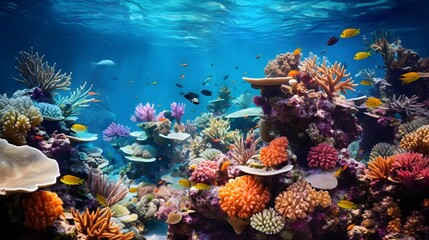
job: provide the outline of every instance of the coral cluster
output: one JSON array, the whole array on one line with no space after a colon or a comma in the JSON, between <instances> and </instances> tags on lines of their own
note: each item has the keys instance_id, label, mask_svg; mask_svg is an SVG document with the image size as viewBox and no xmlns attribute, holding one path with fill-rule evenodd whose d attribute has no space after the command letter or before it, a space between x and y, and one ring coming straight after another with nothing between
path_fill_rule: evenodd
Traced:
<instances>
[{"instance_id":1,"label":"coral cluster","mask_svg":"<svg viewBox=\"0 0 429 240\"><path fill-rule=\"evenodd\" d=\"M338 152L335 148L330 145L322 143L316 146L312 147L308 153L307 157L308 165L311 167L315 168L319 167L323 169L331 169L335 168L338 158Z\"/></svg>"},{"instance_id":2,"label":"coral cluster","mask_svg":"<svg viewBox=\"0 0 429 240\"><path fill-rule=\"evenodd\" d=\"M275 166L288 161L288 155L287 151L288 143L289 143L287 138L285 137L280 137L275 139L270 142L269 146L265 147L260 150L260 159L263 164L268 167L270 167Z\"/></svg>"},{"instance_id":3,"label":"coral cluster","mask_svg":"<svg viewBox=\"0 0 429 240\"><path fill-rule=\"evenodd\" d=\"M150 103L146 103L146 105L144 105L141 103L140 103L136 106L135 110L134 115L132 115L130 119L134 122L145 122L158 121L162 116L163 118L164 114L163 112L156 114L156 110L154 108L154 104L150 105Z\"/></svg>"},{"instance_id":4,"label":"coral cluster","mask_svg":"<svg viewBox=\"0 0 429 240\"><path fill-rule=\"evenodd\" d=\"M185 110L186 104L173 102L171 104L171 111L172 117L174 117L175 118L177 123L179 124L181 123L181 119L184 114Z\"/></svg>"},{"instance_id":5,"label":"coral cluster","mask_svg":"<svg viewBox=\"0 0 429 240\"><path fill-rule=\"evenodd\" d=\"M270 60L264 70L266 76L270 78L279 77L286 77L291 70L298 70L301 54L297 54L295 55L292 53L286 53L277 55L275 59L274 60Z\"/></svg>"},{"instance_id":6,"label":"coral cluster","mask_svg":"<svg viewBox=\"0 0 429 240\"><path fill-rule=\"evenodd\" d=\"M121 145L125 138L131 137L130 136L130 128L121 124L114 123L112 122L103 132L103 140L109 142L111 145L116 146L121 146Z\"/></svg>"},{"instance_id":7,"label":"coral cluster","mask_svg":"<svg viewBox=\"0 0 429 240\"><path fill-rule=\"evenodd\" d=\"M211 116L210 115L209 122L209 126L202 131L205 137L216 143L218 142L224 144L226 144L233 141L234 135L238 134L238 131L230 131L230 122L221 118L215 118Z\"/></svg>"},{"instance_id":8,"label":"coral cluster","mask_svg":"<svg viewBox=\"0 0 429 240\"><path fill-rule=\"evenodd\" d=\"M414 151L419 152L425 154L429 154L429 125L425 125L410 133L405 135L401 140L400 144L401 148L406 149L410 151Z\"/></svg>"},{"instance_id":9,"label":"coral cluster","mask_svg":"<svg viewBox=\"0 0 429 240\"><path fill-rule=\"evenodd\" d=\"M265 209L261 212L256 213L251 216L250 219L250 225L255 229L259 231L269 235L278 233L279 232L284 228L285 224L285 219L276 212L273 208L268 208L270 209Z\"/></svg>"}]
</instances>

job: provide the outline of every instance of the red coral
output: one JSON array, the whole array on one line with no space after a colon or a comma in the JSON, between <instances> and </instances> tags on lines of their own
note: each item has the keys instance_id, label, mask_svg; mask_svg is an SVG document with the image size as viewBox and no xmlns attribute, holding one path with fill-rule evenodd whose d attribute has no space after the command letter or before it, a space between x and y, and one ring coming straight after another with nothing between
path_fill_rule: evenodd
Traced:
<instances>
[{"instance_id":1,"label":"red coral","mask_svg":"<svg viewBox=\"0 0 429 240\"><path fill-rule=\"evenodd\" d=\"M406 185L411 186L415 180L420 180L426 177L429 167L429 158L424 158L422 154L418 153L403 153L395 155L395 160L392 164L392 175L393 179L400 181Z\"/></svg>"},{"instance_id":2,"label":"red coral","mask_svg":"<svg viewBox=\"0 0 429 240\"><path fill-rule=\"evenodd\" d=\"M327 144L323 144L323 143L318 145L311 148L307 156L308 165L311 167L315 168L319 167L325 169L332 169L336 167L336 163L338 159L338 151L332 146Z\"/></svg>"},{"instance_id":3,"label":"red coral","mask_svg":"<svg viewBox=\"0 0 429 240\"><path fill-rule=\"evenodd\" d=\"M197 166L190 176L189 180L193 182L200 183L214 184L217 178L218 174L219 164L215 161L205 160L200 163Z\"/></svg>"}]
</instances>

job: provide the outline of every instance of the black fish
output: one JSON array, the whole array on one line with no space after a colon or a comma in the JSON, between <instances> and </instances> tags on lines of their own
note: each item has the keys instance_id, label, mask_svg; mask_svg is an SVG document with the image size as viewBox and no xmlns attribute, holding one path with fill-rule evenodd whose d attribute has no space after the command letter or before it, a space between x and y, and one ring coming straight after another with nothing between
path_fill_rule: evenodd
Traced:
<instances>
[{"instance_id":1,"label":"black fish","mask_svg":"<svg viewBox=\"0 0 429 240\"><path fill-rule=\"evenodd\" d=\"M256 55L256 59L259 59L261 56L262 55Z\"/></svg>"},{"instance_id":2,"label":"black fish","mask_svg":"<svg viewBox=\"0 0 429 240\"><path fill-rule=\"evenodd\" d=\"M208 90L202 90L201 93L206 96L212 96L212 92Z\"/></svg>"},{"instance_id":3,"label":"black fish","mask_svg":"<svg viewBox=\"0 0 429 240\"><path fill-rule=\"evenodd\" d=\"M229 75L225 75L223 79L223 80L227 80L229 77Z\"/></svg>"},{"instance_id":4,"label":"black fish","mask_svg":"<svg viewBox=\"0 0 429 240\"><path fill-rule=\"evenodd\" d=\"M176 86L180 88L184 88L182 87L184 86L178 83L176 83Z\"/></svg>"},{"instance_id":5,"label":"black fish","mask_svg":"<svg viewBox=\"0 0 429 240\"><path fill-rule=\"evenodd\" d=\"M235 66L235 69L238 69L238 66Z\"/></svg>"},{"instance_id":6,"label":"black fish","mask_svg":"<svg viewBox=\"0 0 429 240\"><path fill-rule=\"evenodd\" d=\"M194 98L198 98L199 96L199 95L193 92L189 92L183 96L188 100L192 100Z\"/></svg>"},{"instance_id":7,"label":"black fish","mask_svg":"<svg viewBox=\"0 0 429 240\"><path fill-rule=\"evenodd\" d=\"M330 46L331 46L337 43L339 40L337 37L334 36L332 37L327 41L327 45Z\"/></svg>"}]
</instances>

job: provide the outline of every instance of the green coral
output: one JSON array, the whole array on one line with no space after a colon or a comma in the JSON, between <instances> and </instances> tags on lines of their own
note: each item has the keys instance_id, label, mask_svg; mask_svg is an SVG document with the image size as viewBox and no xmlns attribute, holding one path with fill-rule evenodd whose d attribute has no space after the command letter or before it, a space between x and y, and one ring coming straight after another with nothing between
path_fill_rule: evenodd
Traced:
<instances>
[{"instance_id":1,"label":"green coral","mask_svg":"<svg viewBox=\"0 0 429 240\"><path fill-rule=\"evenodd\" d=\"M41 114L37 108L33 106L33 103L29 97L9 98L5 94L2 96L0 96L0 121L1 125L0 130L0 137L6 139L10 143L17 145L26 145L26 137L29 130L37 126L41 123L43 119Z\"/></svg>"}]
</instances>

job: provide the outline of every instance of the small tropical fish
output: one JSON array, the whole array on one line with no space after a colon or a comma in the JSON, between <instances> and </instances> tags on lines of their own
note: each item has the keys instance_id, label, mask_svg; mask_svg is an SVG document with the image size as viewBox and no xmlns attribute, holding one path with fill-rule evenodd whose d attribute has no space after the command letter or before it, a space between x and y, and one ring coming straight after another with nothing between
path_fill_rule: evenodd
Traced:
<instances>
[{"instance_id":1,"label":"small tropical fish","mask_svg":"<svg viewBox=\"0 0 429 240\"><path fill-rule=\"evenodd\" d=\"M348 231L352 230L355 225L356 224L351 224L347 226L346 230Z\"/></svg>"},{"instance_id":2,"label":"small tropical fish","mask_svg":"<svg viewBox=\"0 0 429 240\"><path fill-rule=\"evenodd\" d=\"M184 94L184 97L188 100L194 104L198 105L199 104L199 100L198 99L199 95L193 92L189 92L186 94Z\"/></svg>"},{"instance_id":3,"label":"small tropical fish","mask_svg":"<svg viewBox=\"0 0 429 240\"><path fill-rule=\"evenodd\" d=\"M348 165L348 163L338 169L335 173L334 176L337 177L346 169L347 169Z\"/></svg>"},{"instance_id":4,"label":"small tropical fish","mask_svg":"<svg viewBox=\"0 0 429 240\"><path fill-rule=\"evenodd\" d=\"M247 72L244 72L243 75L247 75Z\"/></svg>"},{"instance_id":5,"label":"small tropical fish","mask_svg":"<svg viewBox=\"0 0 429 240\"><path fill-rule=\"evenodd\" d=\"M211 140L215 143L217 143L221 142L221 140L217 138L218 139L215 139Z\"/></svg>"},{"instance_id":6,"label":"small tropical fish","mask_svg":"<svg viewBox=\"0 0 429 240\"><path fill-rule=\"evenodd\" d=\"M363 80L359 83L364 86L372 86L373 84L373 82L369 80L363 79L365 80Z\"/></svg>"},{"instance_id":7,"label":"small tropical fish","mask_svg":"<svg viewBox=\"0 0 429 240\"><path fill-rule=\"evenodd\" d=\"M412 82L416 81L421 78L421 75L419 73L415 72L409 72L404 74L403 73L400 77L401 82L402 80L402 84L408 84Z\"/></svg>"},{"instance_id":8,"label":"small tropical fish","mask_svg":"<svg viewBox=\"0 0 429 240\"><path fill-rule=\"evenodd\" d=\"M94 99L90 101L93 101L91 102L98 103L103 101L98 99Z\"/></svg>"},{"instance_id":9,"label":"small tropical fish","mask_svg":"<svg viewBox=\"0 0 429 240\"><path fill-rule=\"evenodd\" d=\"M138 188L139 187L130 187L129 190L130 193L134 193L137 192Z\"/></svg>"},{"instance_id":10,"label":"small tropical fish","mask_svg":"<svg viewBox=\"0 0 429 240\"><path fill-rule=\"evenodd\" d=\"M258 59L262 56L258 54L258 56L257 54L255 58Z\"/></svg>"},{"instance_id":11,"label":"small tropical fish","mask_svg":"<svg viewBox=\"0 0 429 240\"><path fill-rule=\"evenodd\" d=\"M180 88L184 88L182 87L184 86L178 83L175 84L175 85Z\"/></svg>"},{"instance_id":12,"label":"small tropical fish","mask_svg":"<svg viewBox=\"0 0 429 240\"><path fill-rule=\"evenodd\" d=\"M292 54L295 56L299 54L300 54L302 49L299 47L295 49Z\"/></svg>"},{"instance_id":13,"label":"small tropical fish","mask_svg":"<svg viewBox=\"0 0 429 240\"><path fill-rule=\"evenodd\" d=\"M235 146L236 145L231 144L233 145L229 145L228 148L230 150L234 150Z\"/></svg>"},{"instance_id":14,"label":"small tropical fish","mask_svg":"<svg viewBox=\"0 0 429 240\"><path fill-rule=\"evenodd\" d=\"M382 101L380 99L373 97L368 97L366 102L365 103L366 106L370 108L376 108L380 106L381 104L382 106Z\"/></svg>"},{"instance_id":15,"label":"small tropical fish","mask_svg":"<svg viewBox=\"0 0 429 240\"><path fill-rule=\"evenodd\" d=\"M155 188L153 191L153 193L155 193L159 192L159 188Z\"/></svg>"},{"instance_id":16,"label":"small tropical fish","mask_svg":"<svg viewBox=\"0 0 429 240\"><path fill-rule=\"evenodd\" d=\"M212 96L212 92L208 90L202 90L201 93L206 96Z\"/></svg>"},{"instance_id":17,"label":"small tropical fish","mask_svg":"<svg viewBox=\"0 0 429 240\"><path fill-rule=\"evenodd\" d=\"M185 78L185 74L183 74L180 76L180 80L181 79Z\"/></svg>"},{"instance_id":18,"label":"small tropical fish","mask_svg":"<svg viewBox=\"0 0 429 240\"><path fill-rule=\"evenodd\" d=\"M346 209L356 209L357 207L358 206L354 203L350 201L346 200L341 200L336 204L340 207Z\"/></svg>"},{"instance_id":19,"label":"small tropical fish","mask_svg":"<svg viewBox=\"0 0 429 240\"><path fill-rule=\"evenodd\" d=\"M151 85L155 85L159 83L155 81L151 83L153 84Z\"/></svg>"},{"instance_id":20,"label":"small tropical fish","mask_svg":"<svg viewBox=\"0 0 429 240\"><path fill-rule=\"evenodd\" d=\"M87 126L80 124L73 124L71 128L69 129L72 130L74 132L83 132L87 130Z\"/></svg>"},{"instance_id":21,"label":"small tropical fish","mask_svg":"<svg viewBox=\"0 0 429 240\"><path fill-rule=\"evenodd\" d=\"M193 185L193 187L199 190L206 190L210 188L210 185L203 183L197 183Z\"/></svg>"},{"instance_id":22,"label":"small tropical fish","mask_svg":"<svg viewBox=\"0 0 429 240\"><path fill-rule=\"evenodd\" d=\"M360 34L360 29L358 28L347 28L349 29L344 29L341 34L340 37L341 38L348 38L353 37L359 34Z\"/></svg>"},{"instance_id":23,"label":"small tropical fish","mask_svg":"<svg viewBox=\"0 0 429 240\"><path fill-rule=\"evenodd\" d=\"M327 51L328 50L324 49L320 52L321 55L325 55L323 54L327 53Z\"/></svg>"},{"instance_id":24,"label":"small tropical fish","mask_svg":"<svg viewBox=\"0 0 429 240\"><path fill-rule=\"evenodd\" d=\"M128 83L130 85L134 84L135 83L131 80L129 80Z\"/></svg>"},{"instance_id":25,"label":"small tropical fish","mask_svg":"<svg viewBox=\"0 0 429 240\"><path fill-rule=\"evenodd\" d=\"M368 57L372 55L371 54L368 50L368 52L361 51L363 52L357 52L354 56L354 60L362 60L368 58Z\"/></svg>"},{"instance_id":26,"label":"small tropical fish","mask_svg":"<svg viewBox=\"0 0 429 240\"><path fill-rule=\"evenodd\" d=\"M99 194L96 194L96 200L104 207L108 206L107 205L106 202L107 202L105 197Z\"/></svg>"},{"instance_id":27,"label":"small tropical fish","mask_svg":"<svg viewBox=\"0 0 429 240\"><path fill-rule=\"evenodd\" d=\"M223 162L220 169L222 171L226 170L229 166L230 165L230 161L228 159L227 161Z\"/></svg>"},{"instance_id":28,"label":"small tropical fish","mask_svg":"<svg viewBox=\"0 0 429 240\"><path fill-rule=\"evenodd\" d=\"M235 66L235 69L238 69L238 66Z\"/></svg>"},{"instance_id":29,"label":"small tropical fish","mask_svg":"<svg viewBox=\"0 0 429 240\"><path fill-rule=\"evenodd\" d=\"M91 91L89 92L88 93L89 96L98 95L99 93Z\"/></svg>"},{"instance_id":30,"label":"small tropical fish","mask_svg":"<svg viewBox=\"0 0 429 240\"><path fill-rule=\"evenodd\" d=\"M223 79L223 80L227 80L229 77L229 75L225 75Z\"/></svg>"},{"instance_id":31,"label":"small tropical fish","mask_svg":"<svg viewBox=\"0 0 429 240\"><path fill-rule=\"evenodd\" d=\"M195 170L197 168L197 164L193 164L189 166L189 170Z\"/></svg>"},{"instance_id":32,"label":"small tropical fish","mask_svg":"<svg viewBox=\"0 0 429 240\"><path fill-rule=\"evenodd\" d=\"M301 71L295 70L290 70L287 75L288 77L292 77L295 78L300 72Z\"/></svg>"},{"instance_id":33,"label":"small tropical fish","mask_svg":"<svg viewBox=\"0 0 429 240\"><path fill-rule=\"evenodd\" d=\"M166 180L162 179L159 181L158 180L157 187L158 187L164 184L165 182L166 184Z\"/></svg>"},{"instance_id":34,"label":"small tropical fish","mask_svg":"<svg viewBox=\"0 0 429 240\"><path fill-rule=\"evenodd\" d=\"M82 185L84 183L84 179L71 175L66 175L64 176L59 180L63 183L69 185Z\"/></svg>"},{"instance_id":35,"label":"small tropical fish","mask_svg":"<svg viewBox=\"0 0 429 240\"><path fill-rule=\"evenodd\" d=\"M189 65L186 63L184 63L180 65L183 67L187 67Z\"/></svg>"},{"instance_id":36,"label":"small tropical fish","mask_svg":"<svg viewBox=\"0 0 429 240\"><path fill-rule=\"evenodd\" d=\"M43 140L43 137L39 135L35 135L34 138L37 140Z\"/></svg>"},{"instance_id":37,"label":"small tropical fish","mask_svg":"<svg viewBox=\"0 0 429 240\"><path fill-rule=\"evenodd\" d=\"M117 65L112 60L108 60L108 59L106 60L102 60L98 62L91 62L91 67L94 68L100 66L105 67L109 67Z\"/></svg>"},{"instance_id":38,"label":"small tropical fish","mask_svg":"<svg viewBox=\"0 0 429 240\"><path fill-rule=\"evenodd\" d=\"M189 181L185 179L181 179L178 181L179 185L180 185L186 188L190 188L191 186L191 185L190 181Z\"/></svg>"},{"instance_id":39,"label":"small tropical fish","mask_svg":"<svg viewBox=\"0 0 429 240\"><path fill-rule=\"evenodd\" d=\"M328 38L327 45L328 46L332 46L336 44L339 40L337 37L334 36L332 37L329 39Z\"/></svg>"},{"instance_id":40,"label":"small tropical fish","mask_svg":"<svg viewBox=\"0 0 429 240\"><path fill-rule=\"evenodd\" d=\"M163 122L167 120L167 118L163 117L162 117L158 119L158 121Z\"/></svg>"}]
</instances>

